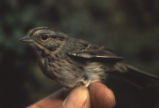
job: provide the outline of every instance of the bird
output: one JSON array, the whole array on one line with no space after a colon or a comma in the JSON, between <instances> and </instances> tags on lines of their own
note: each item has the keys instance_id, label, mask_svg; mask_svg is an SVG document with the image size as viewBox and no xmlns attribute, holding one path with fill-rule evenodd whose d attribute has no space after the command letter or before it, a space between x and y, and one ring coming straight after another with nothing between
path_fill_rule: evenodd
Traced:
<instances>
[{"instance_id":1,"label":"bird","mask_svg":"<svg viewBox=\"0 0 159 108\"><path fill-rule=\"evenodd\" d=\"M20 41L27 44L32 47L35 51L37 55L38 60L43 73L49 78L57 82L63 86L69 88L73 88L78 86L82 86L82 85L87 87L92 83L98 81L102 82L108 78L110 74L114 74L126 79L133 83L138 85L142 87L146 87L152 85L154 82L159 81L159 77L155 75L145 72L125 62L122 57L119 56L110 50L102 46L99 46L95 44L90 43L90 42L72 37L69 36L63 33L55 31L51 28L47 27L35 27L27 32L27 33L24 37L20 38Z\"/></svg>"}]
</instances>

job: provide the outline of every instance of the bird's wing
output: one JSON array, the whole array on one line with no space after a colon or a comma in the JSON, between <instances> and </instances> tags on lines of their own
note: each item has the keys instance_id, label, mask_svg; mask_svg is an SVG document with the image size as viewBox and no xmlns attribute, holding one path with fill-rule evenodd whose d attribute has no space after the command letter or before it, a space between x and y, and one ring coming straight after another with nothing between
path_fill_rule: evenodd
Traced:
<instances>
[{"instance_id":1,"label":"bird's wing","mask_svg":"<svg viewBox=\"0 0 159 108\"><path fill-rule=\"evenodd\" d=\"M85 42L86 41L78 41L75 45L74 47L75 49L70 50L68 54L73 57L86 60L92 60L106 62L111 62L115 63L114 69L115 68L114 72L111 72L119 76L121 76L128 80L129 81L133 84L138 86L139 87L148 87L149 85L153 85L154 81L155 83L159 81L159 77L142 71L128 64L123 62L122 60L123 58L118 56L111 51L102 47L98 47L100 46L90 44Z\"/></svg>"},{"instance_id":2,"label":"bird's wing","mask_svg":"<svg viewBox=\"0 0 159 108\"><path fill-rule=\"evenodd\" d=\"M77 49L70 50L68 53L68 55L78 58L82 59L93 60L98 60L96 61L100 60L101 62L101 60L106 62L108 61L117 62L123 60L123 58L116 55L109 50L108 50L103 47L102 47L95 45L90 44L84 41L78 41L76 48Z\"/></svg>"}]
</instances>

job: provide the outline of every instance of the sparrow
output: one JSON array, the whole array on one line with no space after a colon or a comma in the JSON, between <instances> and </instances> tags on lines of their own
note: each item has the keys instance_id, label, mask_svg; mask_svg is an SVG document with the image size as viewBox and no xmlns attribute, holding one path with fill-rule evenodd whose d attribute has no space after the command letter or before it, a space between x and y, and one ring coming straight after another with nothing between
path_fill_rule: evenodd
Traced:
<instances>
[{"instance_id":1,"label":"sparrow","mask_svg":"<svg viewBox=\"0 0 159 108\"><path fill-rule=\"evenodd\" d=\"M95 45L83 40L74 38L62 33L54 31L54 30L48 27L37 27L30 30L29 31L25 36L20 39L20 41L29 45L34 49L37 54L39 63L43 73L48 77L57 82L65 87L70 88L72 88L83 85L87 87L92 83L98 81L102 81L109 77L109 74L115 74L121 76L126 79L140 86L145 87L153 84L153 81L159 81L159 77L143 71L134 67L134 66L130 65L123 61L123 58L117 55L108 49L102 46Z\"/></svg>"}]
</instances>

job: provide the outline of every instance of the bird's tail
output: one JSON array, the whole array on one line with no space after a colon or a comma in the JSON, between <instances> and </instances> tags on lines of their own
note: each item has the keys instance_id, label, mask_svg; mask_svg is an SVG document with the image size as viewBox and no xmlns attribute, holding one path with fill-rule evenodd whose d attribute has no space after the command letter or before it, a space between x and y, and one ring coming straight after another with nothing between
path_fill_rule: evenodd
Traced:
<instances>
[{"instance_id":1,"label":"bird's tail","mask_svg":"<svg viewBox=\"0 0 159 108\"><path fill-rule=\"evenodd\" d=\"M147 88L154 86L159 86L159 77L155 75L148 73L134 67L134 66L124 63L117 63L115 67L117 71L115 71L115 73L122 77L125 80L133 85L137 87L142 88L149 87Z\"/></svg>"}]
</instances>

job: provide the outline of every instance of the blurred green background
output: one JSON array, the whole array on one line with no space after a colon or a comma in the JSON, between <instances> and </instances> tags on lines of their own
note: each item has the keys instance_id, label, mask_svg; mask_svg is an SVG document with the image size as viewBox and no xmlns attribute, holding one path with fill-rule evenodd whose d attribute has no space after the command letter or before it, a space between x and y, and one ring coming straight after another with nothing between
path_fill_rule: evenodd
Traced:
<instances>
[{"instance_id":1,"label":"blurred green background","mask_svg":"<svg viewBox=\"0 0 159 108\"><path fill-rule=\"evenodd\" d=\"M33 27L44 26L52 27L71 36L87 40L93 43L97 43L115 51L117 53L125 58L127 62L151 73L159 75L159 0L40 0L1 0L0 3L0 74L0 108L22 108L52 93L55 89L60 88L55 83L44 76L43 75L38 67L34 53L30 48L22 44L18 40L19 38L26 34L27 31ZM123 81L112 77L112 81L108 82L108 86L113 90L116 96L117 103L116 108L159 108L159 88L157 87L139 90Z\"/></svg>"}]
</instances>

